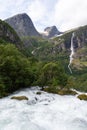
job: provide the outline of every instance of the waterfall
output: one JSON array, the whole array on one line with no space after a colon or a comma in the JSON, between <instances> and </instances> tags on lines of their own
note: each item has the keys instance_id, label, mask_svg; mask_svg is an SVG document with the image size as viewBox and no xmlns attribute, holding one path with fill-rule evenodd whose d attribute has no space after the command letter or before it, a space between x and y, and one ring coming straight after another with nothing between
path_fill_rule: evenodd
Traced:
<instances>
[{"instance_id":1,"label":"waterfall","mask_svg":"<svg viewBox=\"0 0 87 130\"><path fill-rule=\"evenodd\" d=\"M71 46L70 51L71 49L70 59L68 67L70 71L71 75L72 74L72 70L71 70L70 66L73 60L74 51L73 40L74 36L74 32L72 33L71 42Z\"/></svg>"}]
</instances>

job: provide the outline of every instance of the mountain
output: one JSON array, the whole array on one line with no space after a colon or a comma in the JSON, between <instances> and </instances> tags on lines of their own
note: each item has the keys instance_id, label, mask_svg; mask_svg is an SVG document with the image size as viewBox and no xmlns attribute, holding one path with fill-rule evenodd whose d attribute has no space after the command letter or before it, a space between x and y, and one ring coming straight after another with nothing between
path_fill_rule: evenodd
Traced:
<instances>
[{"instance_id":1,"label":"mountain","mask_svg":"<svg viewBox=\"0 0 87 130\"><path fill-rule=\"evenodd\" d=\"M5 22L1 20L0 21L0 43L9 43L7 42L12 43L17 45L15 46L19 46L21 42L20 38L18 36L12 27L11 27Z\"/></svg>"},{"instance_id":2,"label":"mountain","mask_svg":"<svg viewBox=\"0 0 87 130\"><path fill-rule=\"evenodd\" d=\"M11 26L12 26L19 36L20 37L21 37L36 36L44 38L51 38L56 36L62 33L60 31L59 32L56 26L47 27L45 28L43 33L39 33L34 26L34 25L30 17L25 13L22 14L18 14L12 17L5 20L5 22L6 22Z\"/></svg>"},{"instance_id":3,"label":"mountain","mask_svg":"<svg viewBox=\"0 0 87 130\"><path fill-rule=\"evenodd\" d=\"M0 45L1 43L0 49L2 56L0 56L1 60L0 67L0 78L2 93L4 88L7 86L6 91L9 86L13 89L13 85L15 89L20 88L20 86L29 86L36 85L47 86L49 85L54 86L59 86L59 88L67 87L67 88L71 87L72 88L79 88L79 90L83 90L87 91L87 26L85 26L73 29L68 31L61 34L56 27L57 26L48 27L44 30L45 32L44 38L41 37L41 36L36 30L30 18L25 14L19 14L5 21L0 20ZM74 53L71 57L72 51L71 46L73 42L73 47ZM70 63L70 59L71 58L73 59L71 64L68 63ZM16 45L16 47L13 45L7 43L12 43ZM72 74L70 70L70 68L72 70ZM14 27L10 27L10 26L10 25ZM21 67L21 72L20 70ZM39 77L38 79L36 78Z\"/></svg>"},{"instance_id":4,"label":"mountain","mask_svg":"<svg viewBox=\"0 0 87 130\"><path fill-rule=\"evenodd\" d=\"M67 62L64 64L68 65L69 61L69 57L71 52L70 48L71 46L71 39L73 31L74 33L75 34L73 39L74 49L75 51L73 63L72 62L73 67L79 68L80 69L85 66L86 68L87 64L86 62L87 58L86 56L87 54L87 26L79 27L72 30L72 29L68 31L63 33L59 32L55 25L54 26L48 27L44 29L44 33L42 35L43 38L41 38L41 35L37 32L31 20L28 15L24 13L25 14L19 14L10 18L6 20L5 21L9 23L16 31L21 38L23 42L26 49L26 51L30 51L34 56L36 58L40 60L52 61L53 60L62 60L63 62ZM36 37L36 36L40 36L40 37ZM42 39L45 38L47 39ZM60 35L61 34L63 35Z\"/></svg>"},{"instance_id":5,"label":"mountain","mask_svg":"<svg viewBox=\"0 0 87 130\"><path fill-rule=\"evenodd\" d=\"M74 36L73 40L74 48L75 53L73 57L74 59L72 63L73 68L80 69L87 67L87 61L86 63L87 59L87 26L84 26L77 28L73 30L70 30L66 32L60 36L56 37L52 39L49 39L47 42L46 40L44 46L40 45L35 48L33 52L33 55L39 59L41 60L52 61L61 61L65 64L62 64L67 66L65 67L67 67L69 63L69 60L70 56L69 58L71 51L70 49L71 45L71 40L72 34L74 31ZM34 43L35 45L35 42Z\"/></svg>"},{"instance_id":6,"label":"mountain","mask_svg":"<svg viewBox=\"0 0 87 130\"><path fill-rule=\"evenodd\" d=\"M21 40L15 31L7 22L0 20L0 44L10 44L8 43L16 45L17 48L25 55L32 56L29 49L27 52L26 48Z\"/></svg>"},{"instance_id":7,"label":"mountain","mask_svg":"<svg viewBox=\"0 0 87 130\"><path fill-rule=\"evenodd\" d=\"M47 27L45 28L43 34L42 32L42 37L45 38L51 38L61 34L61 33L57 28L56 26L50 26L52 27Z\"/></svg>"},{"instance_id":8,"label":"mountain","mask_svg":"<svg viewBox=\"0 0 87 130\"><path fill-rule=\"evenodd\" d=\"M63 43L66 49L66 50L70 51L70 49L71 43L70 45L71 41L71 37L73 32L74 32L74 37L73 41L74 49L75 53L73 57L74 58L72 63L73 67L77 68L78 69L82 69L86 67L87 67L87 61L86 63L87 59L87 25L85 26L84 26L77 28L66 33L62 36L61 37L62 41L63 40L65 41ZM57 38L56 40L58 40Z\"/></svg>"},{"instance_id":9,"label":"mountain","mask_svg":"<svg viewBox=\"0 0 87 130\"><path fill-rule=\"evenodd\" d=\"M11 26L12 26L17 33L19 37L35 36L40 36L40 35L35 28L33 23L30 17L25 13L21 14L19 14L5 20L5 22L6 22Z\"/></svg>"}]
</instances>

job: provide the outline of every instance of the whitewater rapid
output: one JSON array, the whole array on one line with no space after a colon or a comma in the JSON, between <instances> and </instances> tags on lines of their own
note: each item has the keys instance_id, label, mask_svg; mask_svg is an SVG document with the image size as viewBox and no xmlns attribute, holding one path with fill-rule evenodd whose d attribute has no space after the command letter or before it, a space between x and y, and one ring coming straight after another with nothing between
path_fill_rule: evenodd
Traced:
<instances>
[{"instance_id":1,"label":"whitewater rapid","mask_svg":"<svg viewBox=\"0 0 87 130\"><path fill-rule=\"evenodd\" d=\"M0 99L0 130L87 130L87 102L85 101L81 101L74 96L62 96L54 94L49 94L43 91L41 95L37 95L36 92L41 90L35 88L31 88L33 89L25 89L17 92L10 96L2 99ZM10 99L11 96L13 96L13 95L17 96L20 95L24 95L28 97L29 99L29 101L19 101Z\"/></svg>"}]
</instances>

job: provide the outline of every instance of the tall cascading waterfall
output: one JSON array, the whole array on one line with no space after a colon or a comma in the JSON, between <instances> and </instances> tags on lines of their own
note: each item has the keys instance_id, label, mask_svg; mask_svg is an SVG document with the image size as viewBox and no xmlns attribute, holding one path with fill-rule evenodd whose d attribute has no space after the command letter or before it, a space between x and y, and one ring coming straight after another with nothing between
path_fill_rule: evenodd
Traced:
<instances>
[{"instance_id":1,"label":"tall cascading waterfall","mask_svg":"<svg viewBox=\"0 0 87 130\"><path fill-rule=\"evenodd\" d=\"M74 50L73 40L74 36L74 32L72 33L71 42L71 46L70 51L71 49L70 59L68 67L70 71L71 75L72 74L72 70L71 70L70 66L73 60Z\"/></svg>"}]
</instances>

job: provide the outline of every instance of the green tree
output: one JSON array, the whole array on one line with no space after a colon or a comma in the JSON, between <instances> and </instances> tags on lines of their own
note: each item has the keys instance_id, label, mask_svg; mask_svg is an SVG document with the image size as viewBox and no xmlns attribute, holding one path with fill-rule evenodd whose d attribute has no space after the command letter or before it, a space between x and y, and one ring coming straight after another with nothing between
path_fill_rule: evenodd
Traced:
<instances>
[{"instance_id":1,"label":"green tree","mask_svg":"<svg viewBox=\"0 0 87 130\"><path fill-rule=\"evenodd\" d=\"M50 62L50 63L45 64L43 68L42 69L41 74L39 79L41 86L54 85L55 86L60 85L62 87L66 85L67 81L67 77L65 73L63 68L62 68L61 64L57 64L57 63Z\"/></svg>"},{"instance_id":2,"label":"green tree","mask_svg":"<svg viewBox=\"0 0 87 130\"><path fill-rule=\"evenodd\" d=\"M33 74L30 64L29 60L19 51L18 50L14 45L10 44L6 45L0 45L0 74L3 80L5 87L5 91L11 92L18 89L19 88L27 87L30 86L33 81L34 77L33 79Z\"/></svg>"}]
</instances>

